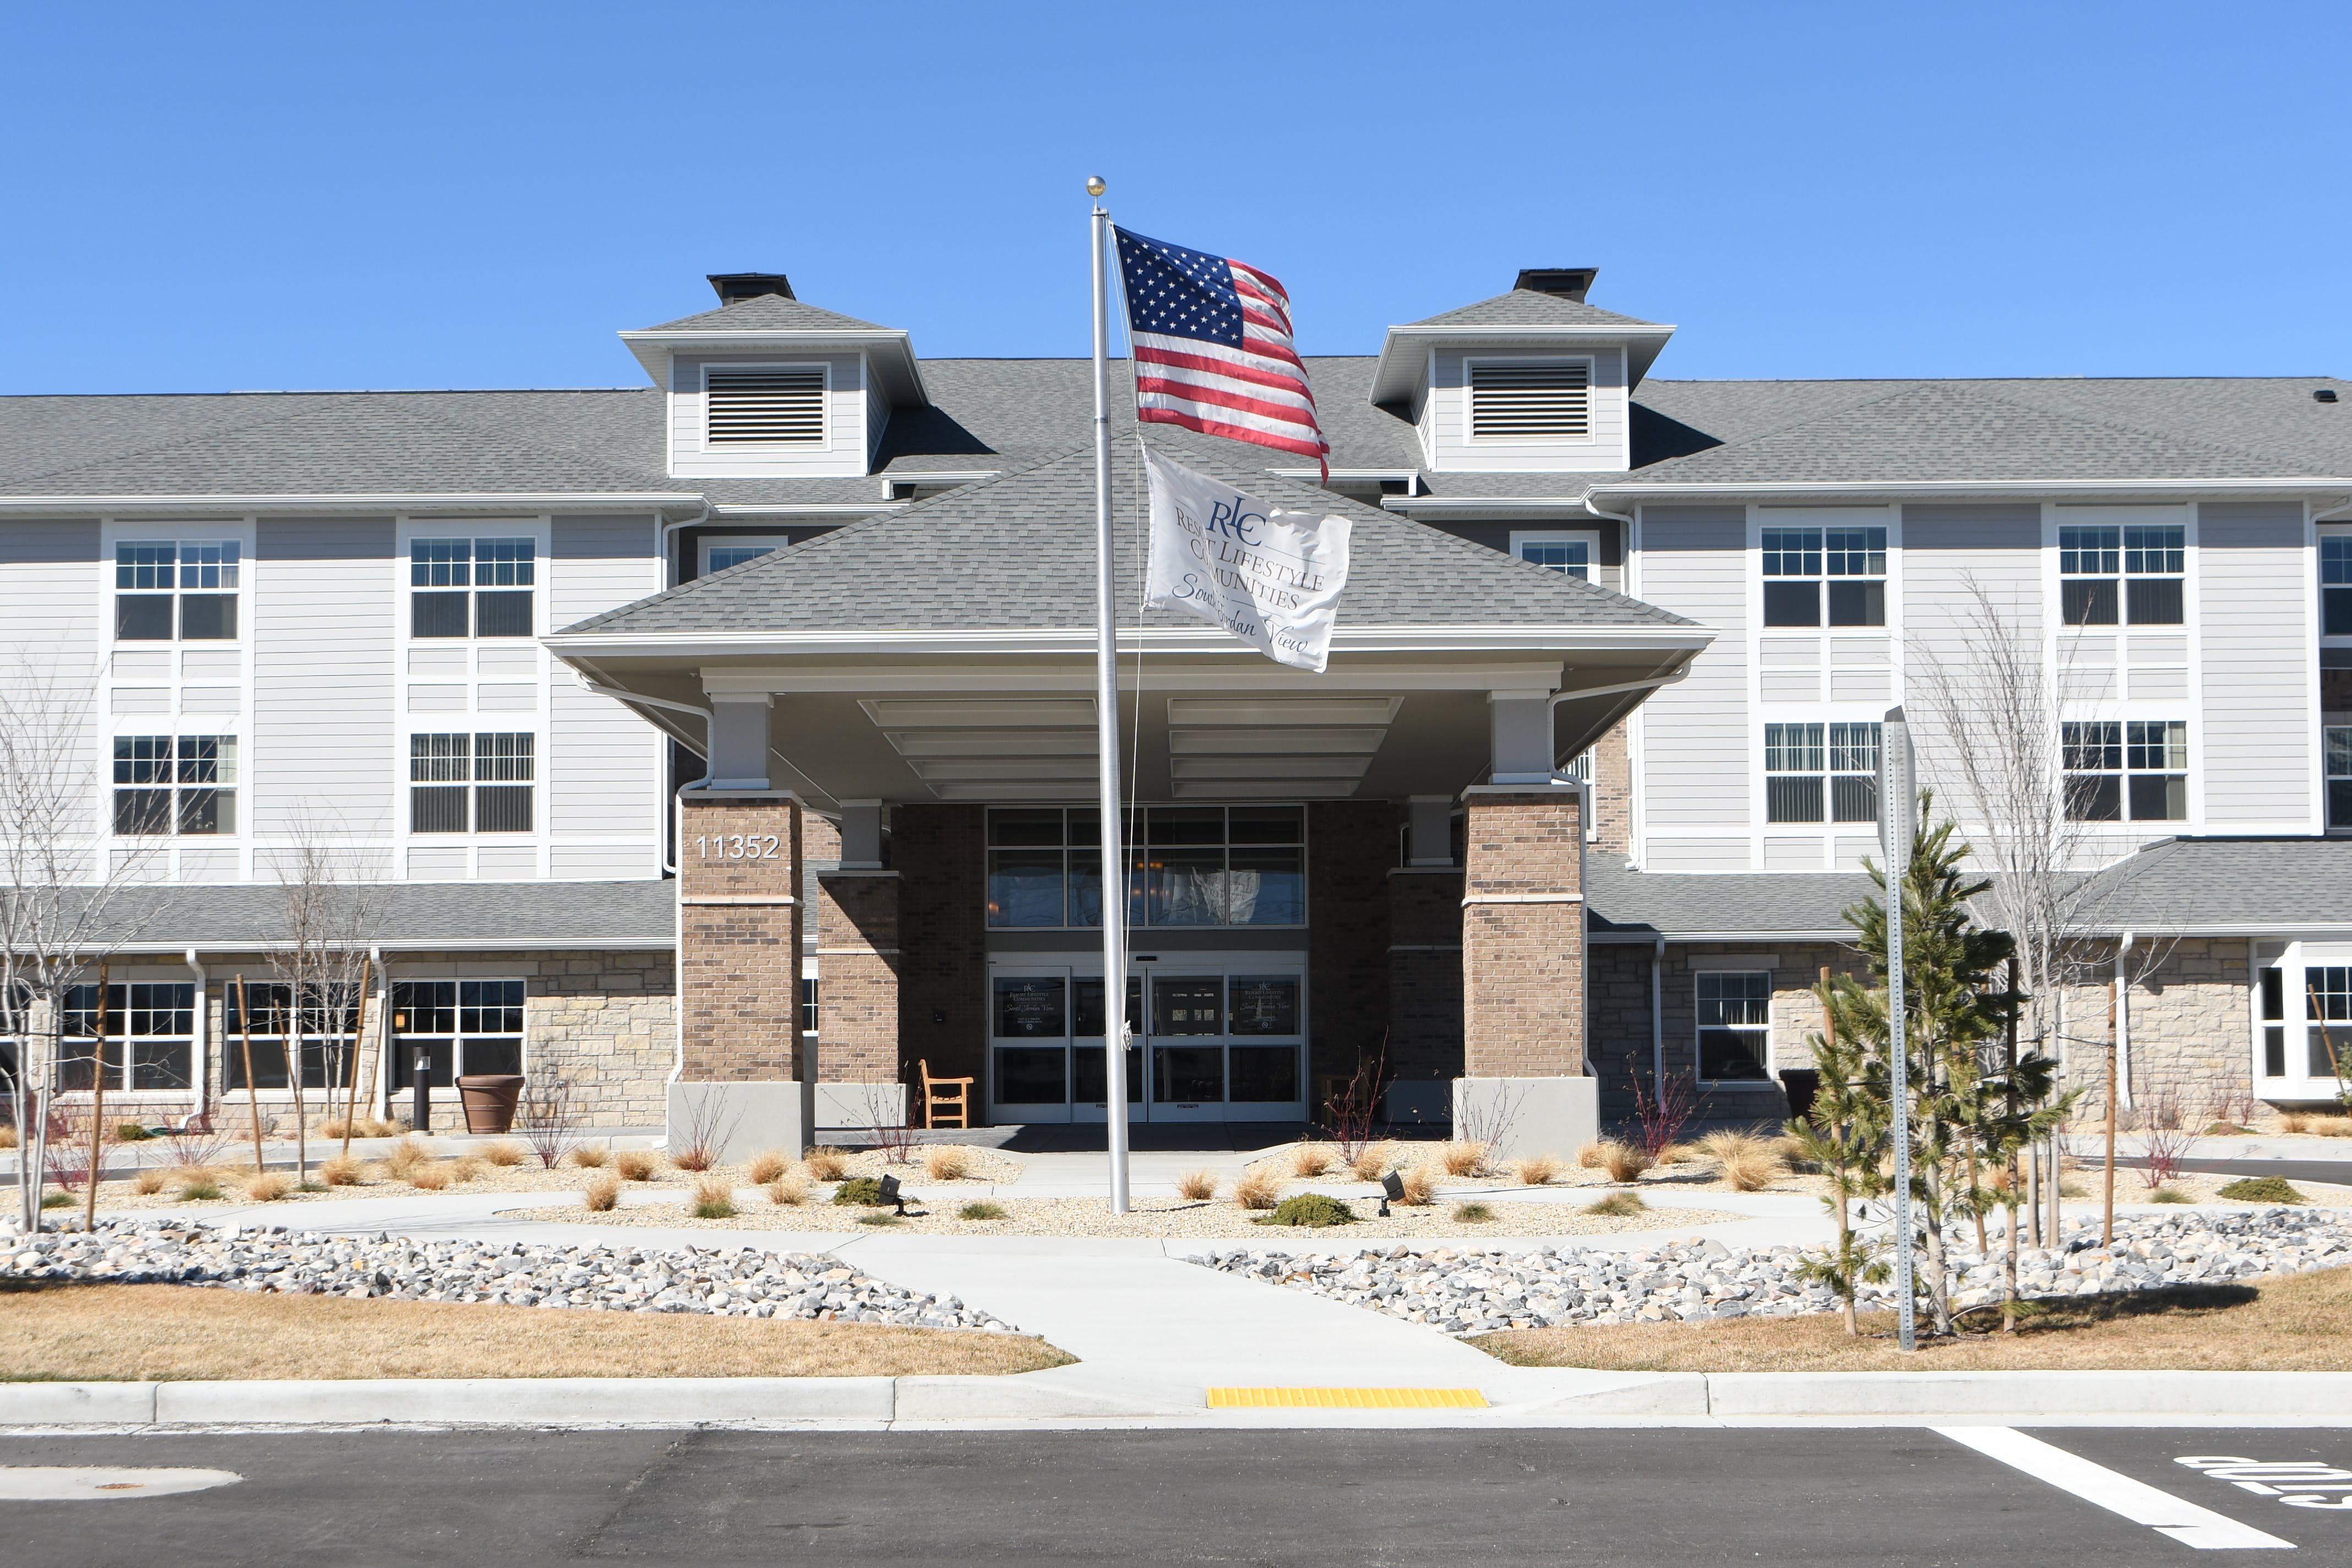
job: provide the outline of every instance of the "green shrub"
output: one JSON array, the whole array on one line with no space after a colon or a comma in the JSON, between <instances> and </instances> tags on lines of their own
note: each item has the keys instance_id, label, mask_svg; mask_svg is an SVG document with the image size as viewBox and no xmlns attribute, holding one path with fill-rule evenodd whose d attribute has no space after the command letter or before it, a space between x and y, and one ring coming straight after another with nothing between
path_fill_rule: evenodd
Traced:
<instances>
[{"instance_id":1,"label":"green shrub","mask_svg":"<svg viewBox=\"0 0 2352 1568\"><path fill-rule=\"evenodd\" d=\"M722 1219L733 1217L739 1213L732 1202L721 1199L697 1201L693 1207L694 1217L704 1219Z\"/></svg>"},{"instance_id":2,"label":"green shrub","mask_svg":"<svg viewBox=\"0 0 2352 1568\"><path fill-rule=\"evenodd\" d=\"M2266 1204L2301 1204L2308 1201L2306 1196L2284 1178L2266 1176L2240 1179L2220 1189L2219 1196L2232 1201Z\"/></svg>"},{"instance_id":3,"label":"green shrub","mask_svg":"<svg viewBox=\"0 0 2352 1568\"><path fill-rule=\"evenodd\" d=\"M958 1218L969 1221L988 1221L1007 1218L1007 1211L994 1203L984 1201L976 1201L962 1205L958 1212Z\"/></svg>"},{"instance_id":4,"label":"green shrub","mask_svg":"<svg viewBox=\"0 0 2352 1568\"><path fill-rule=\"evenodd\" d=\"M835 1205L875 1207L882 1205L879 1177L859 1176L842 1181L831 1200Z\"/></svg>"},{"instance_id":5,"label":"green shrub","mask_svg":"<svg viewBox=\"0 0 2352 1568\"><path fill-rule=\"evenodd\" d=\"M215 1184L209 1181L199 1181L183 1185L179 1192L180 1201L206 1201L218 1199L222 1195L220 1188Z\"/></svg>"},{"instance_id":6,"label":"green shrub","mask_svg":"<svg viewBox=\"0 0 2352 1568\"><path fill-rule=\"evenodd\" d=\"M115 1130L116 1140L122 1142L135 1142L153 1140L156 1135L144 1125L135 1122L119 1123Z\"/></svg>"},{"instance_id":7,"label":"green shrub","mask_svg":"<svg viewBox=\"0 0 2352 1568\"><path fill-rule=\"evenodd\" d=\"M44 1210L71 1206L79 1201L71 1194L62 1192L54 1192L44 1194L41 1200L41 1206Z\"/></svg>"},{"instance_id":8,"label":"green shrub","mask_svg":"<svg viewBox=\"0 0 2352 1568\"><path fill-rule=\"evenodd\" d=\"M2192 1204L2195 1200L2190 1194L2168 1184L2159 1186L2150 1194L2148 1201L2154 1204L2173 1205Z\"/></svg>"},{"instance_id":9,"label":"green shrub","mask_svg":"<svg viewBox=\"0 0 2352 1568\"><path fill-rule=\"evenodd\" d=\"M1608 1194L1585 1208L1584 1213L1601 1216L1626 1216L1648 1211L1649 1206L1637 1192L1624 1191Z\"/></svg>"},{"instance_id":10,"label":"green shrub","mask_svg":"<svg viewBox=\"0 0 2352 1568\"><path fill-rule=\"evenodd\" d=\"M905 1223L901 1217L893 1213L877 1212L859 1215L857 1223L865 1226L895 1226Z\"/></svg>"},{"instance_id":11,"label":"green shrub","mask_svg":"<svg viewBox=\"0 0 2352 1568\"><path fill-rule=\"evenodd\" d=\"M1255 1218L1253 1223L1293 1226L1321 1227L1354 1223L1357 1218L1351 1207L1344 1201L1322 1194L1306 1193L1286 1199L1270 1215Z\"/></svg>"},{"instance_id":12,"label":"green shrub","mask_svg":"<svg viewBox=\"0 0 2352 1568\"><path fill-rule=\"evenodd\" d=\"M1472 1224L1489 1223L1496 1217L1492 1208L1486 1204L1474 1201L1459 1205L1454 1209L1452 1216L1456 1222Z\"/></svg>"}]
</instances>

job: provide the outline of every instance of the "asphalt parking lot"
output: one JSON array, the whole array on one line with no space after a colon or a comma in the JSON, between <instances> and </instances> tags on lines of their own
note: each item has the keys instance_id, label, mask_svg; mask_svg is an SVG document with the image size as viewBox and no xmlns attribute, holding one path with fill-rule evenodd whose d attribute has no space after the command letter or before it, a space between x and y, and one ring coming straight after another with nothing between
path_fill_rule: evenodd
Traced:
<instances>
[{"instance_id":1,"label":"asphalt parking lot","mask_svg":"<svg viewBox=\"0 0 2352 1568\"><path fill-rule=\"evenodd\" d=\"M1929 1428L1122 1432L402 1431L0 1437L0 1559L17 1568L70 1564L562 1563L612 1560L697 1564L1118 1563L1600 1564L1969 1564L2063 1562L2072 1568L2198 1561L2201 1550L2301 1550L2305 1563L2352 1563L2352 1491L2326 1489L2331 1472L2352 1479L2352 1429L1988 1429L2007 1459ZM133 1467L90 1500L11 1500L59 1471L26 1467ZM194 1466L241 1478L169 1495L140 1496L140 1470Z\"/></svg>"}]
</instances>

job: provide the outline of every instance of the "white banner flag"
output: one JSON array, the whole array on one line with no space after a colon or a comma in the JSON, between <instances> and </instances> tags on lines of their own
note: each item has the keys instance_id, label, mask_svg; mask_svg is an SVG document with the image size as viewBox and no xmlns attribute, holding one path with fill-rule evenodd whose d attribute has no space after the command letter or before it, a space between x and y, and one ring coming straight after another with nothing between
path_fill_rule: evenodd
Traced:
<instances>
[{"instance_id":1,"label":"white banner flag","mask_svg":"<svg viewBox=\"0 0 2352 1568\"><path fill-rule=\"evenodd\" d=\"M1339 599L1348 579L1351 522L1346 517L1282 510L1146 451L1151 509L1147 605L1182 608L1224 627L1278 662L1319 673L1325 671Z\"/></svg>"}]
</instances>

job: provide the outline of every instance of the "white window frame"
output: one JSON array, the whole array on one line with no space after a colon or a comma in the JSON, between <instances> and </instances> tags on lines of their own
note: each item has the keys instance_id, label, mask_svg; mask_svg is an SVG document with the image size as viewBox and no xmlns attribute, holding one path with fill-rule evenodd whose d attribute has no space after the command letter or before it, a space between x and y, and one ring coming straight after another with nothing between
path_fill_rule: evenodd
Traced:
<instances>
[{"instance_id":1,"label":"white window frame","mask_svg":"<svg viewBox=\"0 0 2352 1568\"><path fill-rule=\"evenodd\" d=\"M104 629L108 647L121 650L242 647L248 637L250 605L247 596L252 563L252 544L247 530L237 526L226 530L174 525L146 531L129 524L118 525L107 540L103 561L109 591ZM182 635L179 600L187 594L227 596L235 601L236 636L224 638L189 638ZM119 552L123 546L168 545L173 548L171 586L125 589L119 584ZM118 633L120 601L125 598L167 598L172 601L173 635L161 638L123 639ZM234 547L237 552L236 562L212 563L216 570L225 565L234 581L223 585L187 584L183 576L192 564L200 573L206 563L188 563L180 557L189 547Z\"/></svg>"},{"instance_id":2,"label":"white window frame","mask_svg":"<svg viewBox=\"0 0 2352 1568\"><path fill-rule=\"evenodd\" d=\"M142 724L140 715L115 715L103 729L102 819L105 840L111 846L141 846L161 850L182 845L191 847L237 846L243 841L248 819L247 776L249 770L242 715L185 716L161 725ZM162 784L117 783L114 776L116 742L126 740L165 737L173 741L172 778ZM235 742L234 776L225 784L184 785L177 778L179 742L184 739L225 739ZM163 789L172 795L172 827L152 834L126 834L116 831L115 795L120 789ZM178 828L178 795L184 788L209 788L232 795L233 828L224 833L182 833Z\"/></svg>"},{"instance_id":3,"label":"white window frame","mask_svg":"<svg viewBox=\"0 0 2352 1568\"><path fill-rule=\"evenodd\" d=\"M534 844L541 837L546 803L541 787L545 749L541 731L538 725L493 726L496 714L476 714L477 722L462 730L411 724L402 761L409 774L404 783L402 819L404 837L425 844ZM418 780L413 774L414 743L419 737L459 735L467 741L466 779ZM449 832L415 829L414 791L418 787L461 788L466 792L467 828ZM531 773L528 781L482 777L480 739L492 734L528 737L531 745ZM526 828L487 830L478 826L480 808L478 791L483 787L510 787L520 784L530 789L530 825Z\"/></svg>"},{"instance_id":4,"label":"white window frame","mask_svg":"<svg viewBox=\"0 0 2352 1568\"><path fill-rule=\"evenodd\" d=\"M2258 1099L2290 1103L2333 1100L2343 1081L2339 1077L2312 1071L2314 1052L2326 1058L2320 1033L2309 1016L2310 972L2352 967L2352 943L2289 942L2274 952L2268 943L2251 943L2252 972L2248 1011L2252 1024L2252 1075ZM2283 1019L2267 1020L2263 1017L2262 972L2273 966L2282 971ZM2282 1028L2284 1075L2272 1076L2266 1072L2265 1028ZM2327 1035L2335 1048L2338 1067L2352 1063L2352 1020L2332 1026Z\"/></svg>"},{"instance_id":5,"label":"white window frame","mask_svg":"<svg viewBox=\"0 0 2352 1568\"><path fill-rule=\"evenodd\" d=\"M1532 564L1544 564L1528 561L1522 550L1528 545L1557 544L1584 545L1589 552L1586 574L1580 579L1599 586L1601 567L1600 534L1597 531L1550 529L1512 530L1509 535L1509 552L1513 558ZM1563 569L1547 568L1563 571L1561 574L1572 576L1577 574Z\"/></svg>"},{"instance_id":6,"label":"white window frame","mask_svg":"<svg viewBox=\"0 0 2352 1568\"><path fill-rule=\"evenodd\" d=\"M2078 771L2067 767L2067 727L2086 724L2115 724L2120 727L2121 764L2113 776L2118 777L2123 815L2114 819L2068 817L2072 826L2095 832L2140 833L2151 826L2186 832L2201 820L2198 782L2200 765L2199 728L2195 712L2173 703L2143 710L2135 705L2117 711L2062 713L2058 730L2058 760L2062 785ZM2181 725L2186 756L2181 769L2135 769L2130 765L2131 725L2152 723ZM2129 815L2131 780L2137 776L2166 777L2177 773L2183 778L2184 815L2178 817L2140 818ZM2107 773L2107 770L2080 770L2084 776Z\"/></svg>"},{"instance_id":7,"label":"white window frame","mask_svg":"<svg viewBox=\"0 0 2352 1568\"><path fill-rule=\"evenodd\" d=\"M1482 448L1535 448L1562 446L1583 447L1601 445L1597 429L1597 387L1598 356L1588 354L1465 354L1462 360L1462 409L1461 437L1465 447ZM1506 364L1521 367L1582 364L1586 374L1586 433L1580 437L1556 435L1520 437L1477 437L1475 433L1475 399L1474 368L1482 364Z\"/></svg>"},{"instance_id":8,"label":"white window frame","mask_svg":"<svg viewBox=\"0 0 2352 1568\"><path fill-rule=\"evenodd\" d=\"M110 1040L120 1039L124 1045L123 1066L105 1086L109 1101L126 1100L137 1103L182 1103L202 1093L208 1067L204 1046L207 1034L204 1020L205 988L194 982L187 970L138 965L114 971L108 984L123 989L126 1005L119 1011L109 1006ZM187 1034L130 1034L129 1029L130 1000L134 985L188 986L192 991L191 1031ZM130 1089L135 1062L134 1041L186 1042L191 1081L187 1088ZM70 1033L61 1043L61 1054L76 1055L89 1043L89 1036ZM60 1090L60 1094L87 1099L91 1091L84 1088ZM99 979L94 973L78 984L95 989ZM104 1051L101 1044L99 1053L102 1063Z\"/></svg>"},{"instance_id":9,"label":"white window frame","mask_svg":"<svg viewBox=\"0 0 2352 1568\"><path fill-rule=\"evenodd\" d=\"M2352 551L2352 525L2322 525L2316 529L2313 571L2319 584L2318 612L2322 643L2337 647L2352 644L2352 633L2328 634L2326 629L2326 609L2329 592L2352 593L2352 586L2341 584L2329 584L2325 576L2326 546L2329 542L2337 542L2344 550Z\"/></svg>"},{"instance_id":10,"label":"white window frame","mask_svg":"<svg viewBox=\"0 0 2352 1568\"><path fill-rule=\"evenodd\" d=\"M835 432L834 364L829 361L742 361L717 360L702 362L696 370L698 413L695 450L701 455L757 454L833 451ZM820 405L821 436L815 442L712 442L710 437L709 377L715 372L817 371L821 377Z\"/></svg>"},{"instance_id":11,"label":"white window frame","mask_svg":"<svg viewBox=\"0 0 2352 1568\"><path fill-rule=\"evenodd\" d=\"M716 569L710 563L713 549L743 546L761 546L772 551L781 551L790 547L793 542L788 534L730 535L702 538L698 544L698 575L708 575Z\"/></svg>"},{"instance_id":12,"label":"white window frame","mask_svg":"<svg viewBox=\"0 0 2352 1568\"><path fill-rule=\"evenodd\" d=\"M402 646L435 647L520 646L534 642L548 630L542 564L550 562L550 531L538 519L504 527L461 521L436 526L429 521L413 521L403 531L398 564L402 597L398 613ZM527 540L531 546L531 583L522 585L479 583L476 552L483 541ZM528 591L531 596L530 630L519 636L485 637L478 632L478 593ZM466 593L467 630L463 637L419 637L415 634L415 593ZM464 584L425 584L415 582L416 544L462 540L467 543L467 581Z\"/></svg>"},{"instance_id":13,"label":"white window frame","mask_svg":"<svg viewBox=\"0 0 2352 1568\"><path fill-rule=\"evenodd\" d=\"M1895 530L1885 521L1835 522L1814 521L1790 522L1769 520L1758 522L1754 575L1758 584L1758 626L1764 636L1841 635L1887 634L1895 615ZM1766 574L1764 558L1767 533L1821 532L1822 569L1817 573ZM1826 536L1831 532L1868 532L1874 531L1884 536L1880 542L1883 568L1876 574L1832 574L1829 569L1832 552ZM1766 584L1804 583L1815 586L1815 621L1792 625L1769 624L1765 617ZM1832 584L1877 584L1881 589L1880 619L1874 623L1833 624L1830 606Z\"/></svg>"},{"instance_id":14,"label":"white window frame","mask_svg":"<svg viewBox=\"0 0 2352 1568\"><path fill-rule=\"evenodd\" d=\"M452 1048L452 1086L429 1088L432 1096L456 1096L455 1079L470 1074L466 1058L468 1041L517 1039L520 1070L527 1075L532 1068L534 999L530 978L492 969L475 973L476 965L432 965L388 977L384 997L386 1011L395 1018L402 1015L394 1003L399 987L446 984L455 987L453 1028L446 1034L413 1028L388 1028L381 1074L385 1094L400 1097L414 1095L415 1084L396 1081L414 1060L411 1042L417 1039L450 1041ZM511 984L520 986L521 1027L518 1035L480 1030L470 1034L464 1029L464 986L469 983Z\"/></svg>"},{"instance_id":15,"label":"white window frame","mask_svg":"<svg viewBox=\"0 0 2352 1568\"><path fill-rule=\"evenodd\" d=\"M1717 963L1694 965L1691 973L1693 1072L1695 1083L1707 1090L1753 1091L1776 1089L1780 1087L1773 1075L1774 1042L1773 1004L1775 997L1774 969L1766 962L1742 955L1727 955ZM1700 1019L1700 982L1727 974L1761 977L1765 979L1764 996L1765 1020L1761 1026L1708 1026ZM1709 1079L1705 1076L1701 1037L1709 1027L1728 1028L1743 1036L1760 1037L1761 1048L1755 1053L1765 1072L1761 1079Z\"/></svg>"}]
</instances>

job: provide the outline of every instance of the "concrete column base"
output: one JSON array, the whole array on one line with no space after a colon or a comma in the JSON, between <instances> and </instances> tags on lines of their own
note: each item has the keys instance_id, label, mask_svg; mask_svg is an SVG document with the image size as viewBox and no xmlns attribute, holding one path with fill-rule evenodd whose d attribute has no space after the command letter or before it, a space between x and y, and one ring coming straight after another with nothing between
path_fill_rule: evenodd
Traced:
<instances>
[{"instance_id":1,"label":"concrete column base","mask_svg":"<svg viewBox=\"0 0 2352 1568\"><path fill-rule=\"evenodd\" d=\"M1465 1078L1453 1081L1453 1134L1457 1139L1476 1139L1487 1142L1490 1160L1498 1161L1547 1153L1572 1163L1579 1149L1599 1137L1599 1080L1583 1075L1528 1078Z\"/></svg>"},{"instance_id":2,"label":"concrete column base","mask_svg":"<svg viewBox=\"0 0 2352 1568\"><path fill-rule=\"evenodd\" d=\"M814 1142L816 1085L793 1079L747 1082L671 1082L667 1087L667 1150L673 1156L701 1135L709 1141L719 1163L740 1163L763 1150L775 1149L795 1157Z\"/></svg>"}]
</instances>

